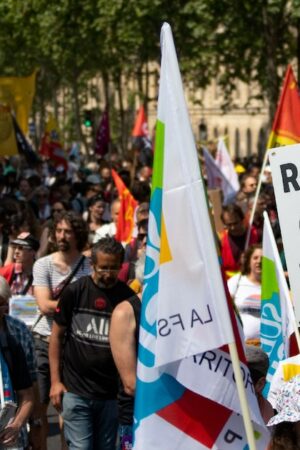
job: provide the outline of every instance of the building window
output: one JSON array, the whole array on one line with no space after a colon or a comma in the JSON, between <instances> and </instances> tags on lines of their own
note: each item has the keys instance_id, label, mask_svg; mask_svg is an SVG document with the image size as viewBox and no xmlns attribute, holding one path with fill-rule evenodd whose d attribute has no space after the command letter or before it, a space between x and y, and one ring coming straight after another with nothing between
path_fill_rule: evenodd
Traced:
<instances>
[{"instance_id":1,"label":"building window","mask_svg":"<svg viewBox=\"0 0 300 450\"><path fill-rule=\"evenodd\" d=\"M218 138L218 128L216 127L214 127L213 134L214 134L214 138Z\"/></svg>"},{"instance_id":2,"label":"building window","mask_svg":"<svg viewBox=\"0 0 300 450\"><path fill-rule=\"evenodd\" d=\"M267 142L267 138L266 129L262 127L259 131L258 141L257 145L258 155L260 161L263 161L264 155L266 151Z\"/></svg>"},{"instance_id":3,"label":"building window","mask_svg":"<svg viewBox=\"0 0 300 450\"><path fill-rule=\"evenodd\" d=\"M252 153L252 134L250 129L248 127L246 134L247 150L247 156L250 157Z\"/></svg>"},{"instance_id":4,"label":"building window","mask_svg":"<svg viewBox=\"0 0 300 450\"><path fill-rule=\"evenodd\" d=\"M237 128L235 131L235 157L240 157L240 132Z\"/></svg>"}]
</instances>

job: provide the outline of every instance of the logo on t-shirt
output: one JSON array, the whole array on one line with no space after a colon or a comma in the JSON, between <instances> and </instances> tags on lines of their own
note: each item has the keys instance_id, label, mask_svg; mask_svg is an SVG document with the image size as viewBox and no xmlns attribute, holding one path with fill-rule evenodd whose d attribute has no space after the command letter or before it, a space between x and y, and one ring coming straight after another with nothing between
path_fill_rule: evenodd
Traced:
<instances>
[{"instance_id":1,"label":"logo on t-shirt","mask_svg":"<svg viewBox=\"0 0 300 450\"><path fill-rule=\"evenodd\" d=\"M100 297L95 300L95 308L99 310L104 310L106 308L107 304L106 300L104 298Z\"/></svg>"},{"instance_id":2,"label":"logo on t-shirt","mask_svg":"<svg viewBox=\"0 0 300 450\"><path fill-rule=\"evenodd\" d=\"M80 341L85 341L92 345L109 345L109 338L110 316L108 315L100 316L89 313L81 314L80 321L78 317L73 317L72 330L73 335L80 339Z\"/></svg>"}]
</instances>

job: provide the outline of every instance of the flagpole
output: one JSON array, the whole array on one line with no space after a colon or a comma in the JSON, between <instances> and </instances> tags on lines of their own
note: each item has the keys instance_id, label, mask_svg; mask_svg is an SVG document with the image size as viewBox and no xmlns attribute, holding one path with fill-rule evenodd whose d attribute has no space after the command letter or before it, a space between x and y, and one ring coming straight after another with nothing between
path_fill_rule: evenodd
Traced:
<instances>
[{"instance_id":1,"label":"flagpole","mask_svg":"<svg viewBox=\"0 0 300 450\"><path fill-rule=\"evenodd\" d=\"M293 310L292 319L292 324L294 331L297 344L299 352L300 354L300 335L298 326L295 315L293 306L291 306ZM281 280L281 285L286 287L285 289L286 291L285 296L290 299L291 303L292 301L285 277L284 276L283 269L281 273L281 271L279 271L279 277L285 278ZM275 262L277 265L282 267L282 263L279 257L278 252L274 252L274 256ZM265 210L263 214L264 216L264 220L266 220L268 224L268 225L271 229L271 226L268 214Z\"/></svg>"},{"instance_id":2,"label":"flagpole","mask_svg":"<svg viewBox=\"0 0 300 450\"><path fill-rule=\"evenodd\" d=\"M233 370L236 382L237 389L240 402L242 415L249 447L249 450L256 450L256 445L253 426L252 424L249 407L246 395L239 358L237 349L236 342L233 342L228 344L230 355L231 357Z\"/></svg>"},{"instance_id":3,"label":"flagpole","mask_svg":"<svg viewBox=\"0 0 300 450\"><path fill-rule=\"evenodd\" d=\"M260 192L262 183L262 179L265 168L267 164L268 156L268 149L267 151L266 149L262 167L260 173L258 184L257 186L253 204L249 221L246 239L245 246L245 251L248 248L250 239L251 228L253 224L255 212L256 210L258 199Z\"/></svg>"},{"instance_id":4,"label":"flagpole","mask_svg":"<svg viewBox=\"0 0 300 450\"><path fill-rule=\"evenodd\" d=\"M236 383L241 409L246 435L249 446L249 450L257 450L255 439L254 431L251 419L248 401L244 384L243 379L239 356L238 354L236 342L234 340L232 343L228 343L229 352L231 357L233 371ZM214 227L206 189L204 189L208 214L210 220L210 224L213 235L215 237L214 231ZM234 335L233 329L232 322L229 317L229 322L228 324L231 329L232 334ZM226 297L226 293L224 287L224 281L223 279L222 288ZM202 173L200 170L200 175L203 181ZM215 239L215 245L217 249L217 243Z\"/></svg>"}]
</instances>

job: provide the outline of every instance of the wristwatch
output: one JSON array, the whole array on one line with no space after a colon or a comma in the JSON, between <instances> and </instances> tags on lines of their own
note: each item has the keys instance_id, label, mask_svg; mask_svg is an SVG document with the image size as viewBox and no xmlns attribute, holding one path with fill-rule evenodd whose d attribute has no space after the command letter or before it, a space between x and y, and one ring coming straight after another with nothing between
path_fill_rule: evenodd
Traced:
<instances>
[{"instance_id":1,"label":"wristwatch","mask_svg":"<svg viewBox=\"0 0 300 450\"><path fill-rule=\"evenodd\" d=\"M29 425L32 427L41 427L42 425L42 420L41 418L38 418L34 419L29 419Z\"/></svg>"}]
</instances>

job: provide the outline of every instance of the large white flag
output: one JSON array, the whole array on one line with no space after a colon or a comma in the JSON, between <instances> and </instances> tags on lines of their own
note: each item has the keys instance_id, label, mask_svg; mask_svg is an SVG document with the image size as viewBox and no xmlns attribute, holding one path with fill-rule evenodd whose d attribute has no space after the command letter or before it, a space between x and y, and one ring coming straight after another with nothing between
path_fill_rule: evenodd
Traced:
<instances>
[{"instance_id":1,"label":"large white flag","mask_svg":"<svg viewBox=\"0 0 300 450\"><path fill-rule=\"evenodd\" d=\"M280 361L289 357L289 338L293 331L293 325L295 322L295 317L287 285L275 240L267 212L264 212L263 247L262 275L261 316L261 345L264 351L268 354L270 363L264 395L268 395L271 381Z\"/></svg>"},{"instance_id":2,"label":"large white flag","mask_svg":"<svg viewBox=\"0 0 300 450\"><path fill-rule=\"evenodd\" d=\"M241 417L231 413L241 411L227 344L234 341L231 319L223 284L201 176L196 149L186 107L178 64L170 27L164 23L161 35L162 56L155 152L144 285L142 303L135 409L135 442L133 447L137 450L168 449L187 450L212 448L221 450L248 448ZM264 448L266 436L249 372L244 359L241 344L239 350L243 360L241 366L252 418L263 428L256 427L259 449Z\"/></svg>"}]
</instances>

